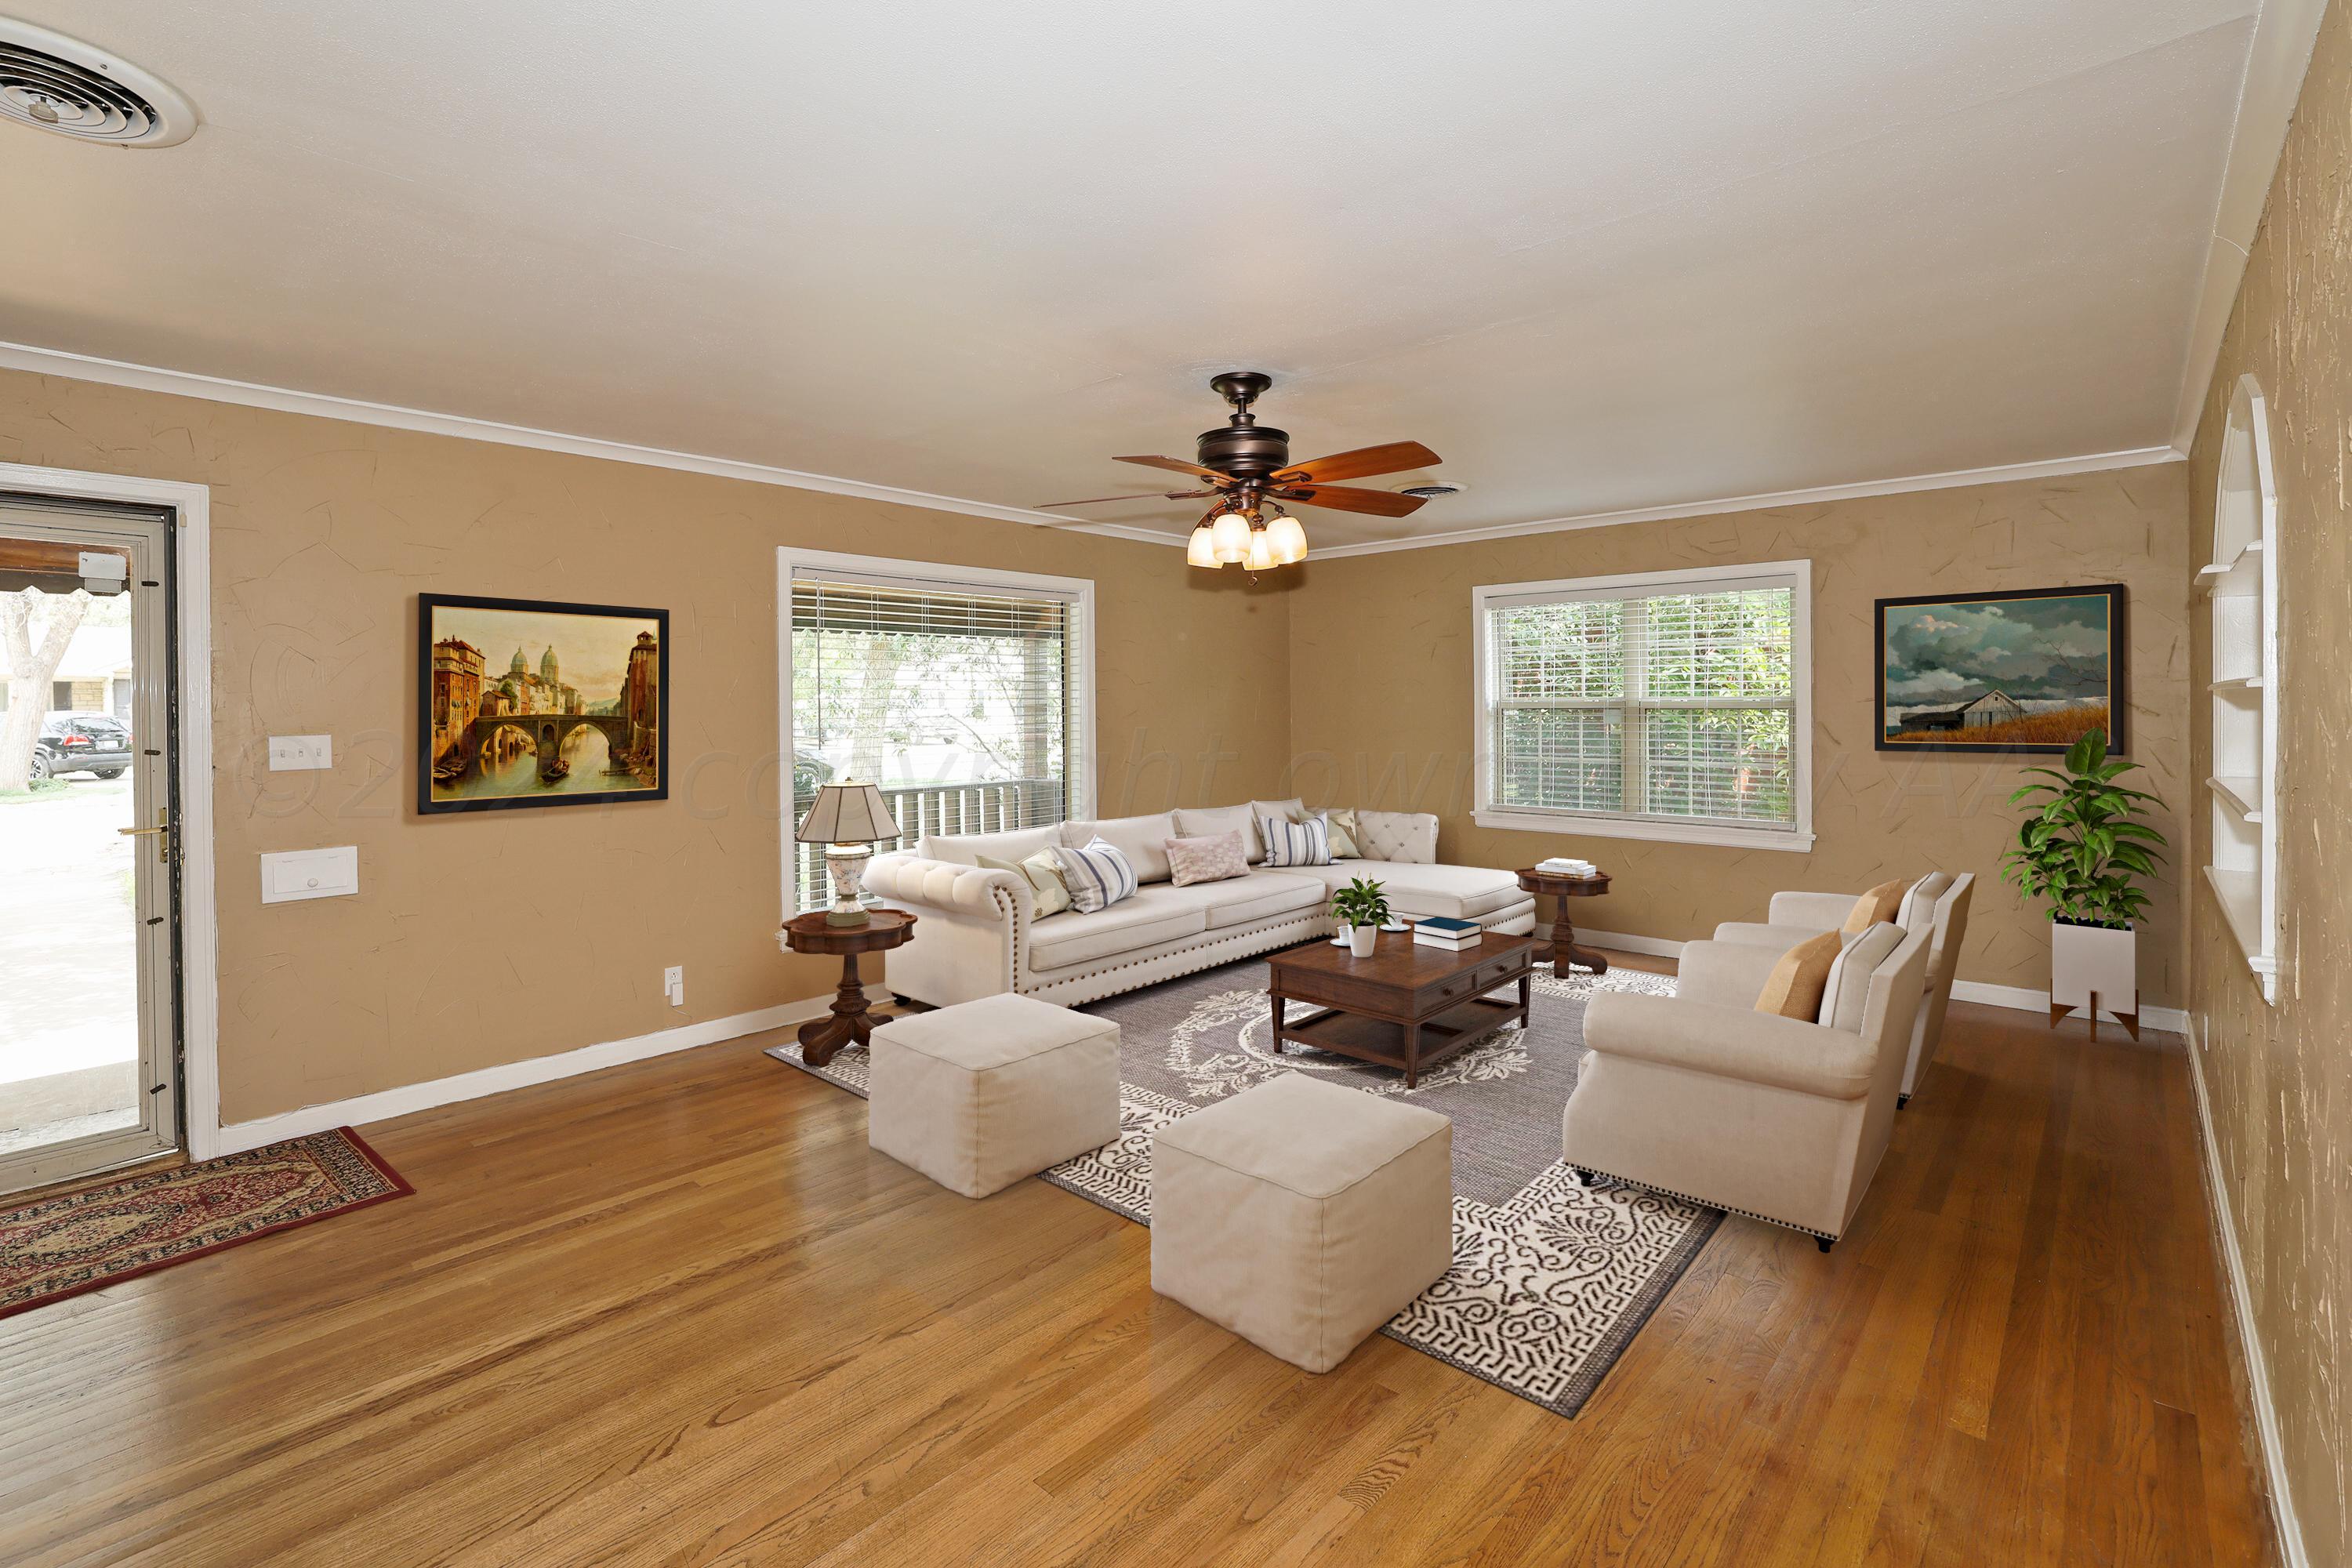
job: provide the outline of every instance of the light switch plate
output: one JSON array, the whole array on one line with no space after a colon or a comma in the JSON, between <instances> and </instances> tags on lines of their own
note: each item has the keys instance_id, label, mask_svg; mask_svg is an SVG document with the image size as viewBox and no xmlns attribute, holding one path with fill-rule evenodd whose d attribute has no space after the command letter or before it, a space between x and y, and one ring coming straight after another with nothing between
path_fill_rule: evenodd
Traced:
<instances>
[{"instance_id":1,"label":"light switch plate","mask_svg":"<svg viewBox=\"0 0 2352 1568\"><path fill-rule=\"evenodd\" d=\"M269 766L272 771L327 769L332 766L331 735L270 736L268 742Z\"/></svg>"},{"instance_id":2,"label":"light switch plate","mask_svg":"<svg viewBox=\"0 0 2352 1568\"><path fill-rule=\"evenodd\" d=\"M358 889L357 847L332 847L265 854L261 856L262 902L270 903L357 894Z\"/></svg>"}]
</instances>

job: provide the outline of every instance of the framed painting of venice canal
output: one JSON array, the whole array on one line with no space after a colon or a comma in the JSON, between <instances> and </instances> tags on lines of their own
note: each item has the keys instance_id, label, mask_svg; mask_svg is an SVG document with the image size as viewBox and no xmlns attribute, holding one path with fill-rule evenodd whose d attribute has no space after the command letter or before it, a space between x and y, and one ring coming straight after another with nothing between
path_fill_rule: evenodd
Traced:
<instances>
[{"instance_id":1,"label":"framed painting of venice canal","mask_svg":"<svg viewBox=\"0 0 2352 1568\"><path fill-rule=\"evenodd\" d=\"M1877 751L1979 752L2000 753L2061 753L2091 729L2105 731L2110 752L2126 752L2126 590L2121 584L1957 595L1927 595L1876 600L1879 724Z\"/></svg>"},{"instance_id":2,"label":"framed painting of venice canal","mask_svg":"<svg viewBox=\"0 0 2352 1568\"><path fill-rule=\"evenodd\" d=\"M661 609L424 594L419 598L418 812L425 814L662 800L667 798L668 613Z\"/></svg>"}]
</instances>

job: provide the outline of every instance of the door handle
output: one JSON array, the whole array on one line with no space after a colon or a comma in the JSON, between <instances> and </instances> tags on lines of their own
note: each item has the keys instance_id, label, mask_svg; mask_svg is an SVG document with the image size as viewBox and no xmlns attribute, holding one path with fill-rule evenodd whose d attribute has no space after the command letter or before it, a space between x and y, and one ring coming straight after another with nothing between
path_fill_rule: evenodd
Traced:
<instances>
[{"instance_id":1,"label":"door handle","mask_svg":"<svg viewBox=\"0 0 2352 1568\"><path fill-rule=\"evenodd\" d=\"M166 809L159 808L157 814L157 825L147 827L128 827L116 830L120 836L159 836L159 854L168 860L170 850L170 827Z\"/></svg>"}]
</instances>

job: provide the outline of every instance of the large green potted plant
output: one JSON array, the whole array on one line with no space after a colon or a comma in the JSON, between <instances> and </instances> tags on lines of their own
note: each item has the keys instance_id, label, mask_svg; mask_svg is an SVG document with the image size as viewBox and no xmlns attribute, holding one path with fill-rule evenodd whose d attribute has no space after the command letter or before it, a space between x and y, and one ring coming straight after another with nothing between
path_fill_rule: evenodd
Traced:
<instances>
[{"instance_id":1,"label":"large green potted plant","mask_svg":"<svg viewBox=\"0 0 2352 1568\"><path fill-rule=\"evenodd\" d=\"M2094 1008L2137 1019L2136 921L2150 900L2137 879L2154 875L2167 840L2158 829L2141 819L2160 799L2115 782L2138 765L2108 759L2105 731L2093 730L2069 747L2062 769L2028 769L2052 782L2026 784L2011 795L2011 805L2037 801L2036 809L2020 824L2017 845L2003 856L2004 879L2050 905L2053 1008Z\"/></svg>"},{"instance_id":2,"label":"large green potted plant","mask_svg":"<svg viewBox=\"0 0 2352 1568\"><path fill-rule=\"evenodd\" d=\"M1330 910L1354 957L1362 958L1372 956L1381 927L1391 918L1381 883L1359 877L1333 893Z\"/></svg>"}]
</instances>

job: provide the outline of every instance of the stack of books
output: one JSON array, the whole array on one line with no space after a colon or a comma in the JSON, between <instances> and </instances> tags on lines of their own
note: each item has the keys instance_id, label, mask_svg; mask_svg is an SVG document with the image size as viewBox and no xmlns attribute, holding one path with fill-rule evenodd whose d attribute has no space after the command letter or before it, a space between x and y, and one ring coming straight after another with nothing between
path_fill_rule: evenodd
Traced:
<instances>
[{"instance_id":1,"label":"stack of books","mask_svg":"<svg viewBox=\"0 0 2352 1568\"><path fill-rule=\"evenodd\" d=\"M1568 858L1555 857L1538 863L1537 869L1547 873L1580 877L1591 877L1599 874L1597 864L1588 860Z\"/></svg>"},{"instance_id":2,"label":"stack of books","mask_svg":"<svg viewBox=\"0 0 2352 1568\"><path fill-rule=\"evenodd\" d=\"M1418 943L1456 952L1476 945L1483 935L1483 928L1474 921L1444 917L1423 917L1416 920L1413 929L1413 941Z\"/></svg>"}]
</instances>

